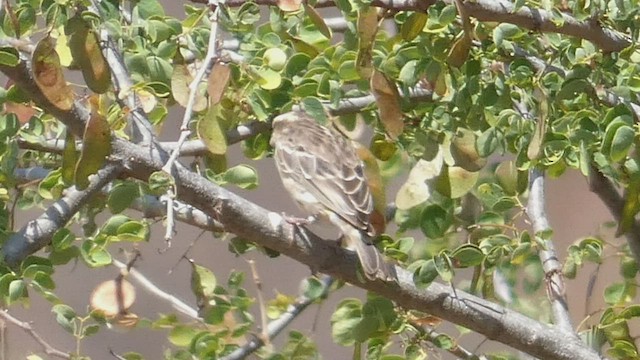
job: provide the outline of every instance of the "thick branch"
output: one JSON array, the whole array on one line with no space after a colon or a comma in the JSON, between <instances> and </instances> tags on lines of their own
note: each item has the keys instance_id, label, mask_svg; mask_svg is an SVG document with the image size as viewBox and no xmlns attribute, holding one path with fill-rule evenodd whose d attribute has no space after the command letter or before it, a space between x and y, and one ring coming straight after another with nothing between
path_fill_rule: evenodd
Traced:
<instances>
[{"instance_id":1,"label":"thick branch","mask_svg":"<svg viewBox=\"0 0 640 360\"><path fill-rule=\"evenodd\" d=\"M554 323L569 333L573 331L573 328L566 299L566 291L564 281L562 274L562 265L557 257L554 245L552 241L547 239L543 239L545 248L540 250L539 254L542 264L547 282L547 293L551 303ZM549 230L551 229L547 217L545 207L544 180L544 173L536 169L530 170L530 184L529 199L527 209L527 213L532 223L533 230L537 233Z\"/></svg>"},{"instance_id":2,"label":"thick branch","mask_svg":"<svg viewBox=\"0 0 640 360\"><path fill-rule=\"evenodd\" d=\"M435 283L425 290L417 289L413 283L411 273L398 268L399 284L366 281L362 283L357 274L357 260L355 254L302 229L297 229L282 219L281 215L271 212L208 181L181 166L177 166L174 175L181 199L197 207L223 224L227 230L256 243L272 249L320 271L391 299L401 306L426 312L461 325L488 337L538 357L548 359L599 359L598 355L574 337L568 337L566 331L540 323L508 309L457 290L455 295L451 294L449 287ZM163 166L162 158L148 158L146 149L119 139L114 144L115 156L124 159L132 159L130 175L144 180L152 173Z\"/></svg>"},{"instance_id":3,"label":"thick branch","mask_svg":"<svg viewBox=\"0 0 640 360\"><path fill-rule=\"evenodd\" d=\"M17 232L10 236L8 240L3 244L2 253L5 262L11 266L16 266L27 256L41 249L45 246L49 244L54 234L60 229L64 227L67 223L93 195L98 192L119 173L120 169L114 165L108 165L105 169L101 170L92 180L88 188L81 191L72 188L68 190L67 194L48 208L42 215L35 219L30 221Z\"/></svg>"},{"instance_id":4,"label":"thick branch","mask_svg":"<svg viewBox=\"0 0 640 360\"><path fill-rule=\"evenodd\" d=\"M511 2L504 0L477 0L475 1L465 1L464 6L468 13L480 21L511 23L530 30L544 32L564 34L583 39L589 40L605 52L611 52L620 51L632 44L630 37L616 31L602 27L597 21L580 21L568 14L562 12L562 25L556 25L553 17L548 11L524 6L514 12L514 6Z\"/></svg>"},{"instance_id":5,"label":"thick branch","mask_svg":"<svg viewBox=\"0 0 640 360\"><path fill-rule=\"evenodd\" d=\"M524 6L515 11L512 3L505 0L476 0L462 2L465 12L479 21L509 23L534 31L564 34L583 39L589 40L605 52L611 52L620 51L632 44L630 37L611 29L603 28L597 20L580 21L568 14L562 12L562 25L557 25L552 15L548 11ZM373 0L370 4L384 9L427 12L425 11L437 1L431 0ZM330 7L335 6L334 0L319 0L315 7ZM229 6L241 6L247 0L229 0L225 3ZM263 5L277 5L278 0L257 0L256 3ZM453 4L456 0L445 0L445 2ZM196 3L207 0L191 0Z\"/></svg>"}]
</instances>

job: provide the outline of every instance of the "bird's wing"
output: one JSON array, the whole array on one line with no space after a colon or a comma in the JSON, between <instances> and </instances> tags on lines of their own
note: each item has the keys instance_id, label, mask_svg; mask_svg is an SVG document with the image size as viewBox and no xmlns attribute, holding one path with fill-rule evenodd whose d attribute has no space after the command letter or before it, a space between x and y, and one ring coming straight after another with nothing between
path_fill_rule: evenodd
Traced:
<instances>
[{"instance_id":1,"label":"bird's wing","mask_svg":"<svg viewBox=\"0 0 640 360\"><path fill-rule=\"evenodd\" d=\"M276 149L275 157L276 163L283 176L287 176L302 186L310 193L325 207L356 228L372 233L369 217L373 209L373 204L362 163L356 154L352 145L341 135L337 131L321 126L307 116L301 115L300 120L283 123L275 127L272 141Z\"/></svg>"}]
</instances>

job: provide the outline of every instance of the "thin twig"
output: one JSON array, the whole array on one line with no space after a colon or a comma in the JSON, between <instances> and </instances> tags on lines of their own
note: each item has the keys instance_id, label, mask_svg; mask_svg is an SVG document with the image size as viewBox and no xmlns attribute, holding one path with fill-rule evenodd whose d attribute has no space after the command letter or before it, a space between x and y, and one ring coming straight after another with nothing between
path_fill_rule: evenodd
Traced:
<instances>
[{"instance_id":1,"label":"thin twig","mask_svg":"<svg viewBox=\"0 0 640 360\"><path fill-rule=\"evenodd\" d=\"M255 263L254 259L250 259L246 262L248 262L256 289L262 329L260 336L261 340L265 345L270 346L270 339L267 330L268 322L266 305L264 300L263 293L262 283L259 276Z\"/></svg>"},{"instance_id":2,"label":"thin twig","mask_svg":"<svg viewBox=\"0 0 640 360\"><path fill-rule=\"evenodd\" d=\"M195 320L201 321L201 319L198 315L198 311L173 295L164 291L158 287L144 275L133 267L129 271L129 278L134 280L139 285L158 298L169 303L175 310L188 317ZM127 265L113 258L113 264L121 270L127 270Z\"/></svg>"},{"instance_id":3,"label":"thin twig","mask_svg":"<svg viewBox=\"0 0 640 360\"><path fill-rule=\"evenodd\" d=\"M622 219L623 215L623 210L625 201L612 182L608 179L596 168L592 166L589 176L589 180L590 190L596 194L603 202L607 207L614 218L619 224ZM640 264L640 225L636 219L631 223L631 228L623 235L626 237L631 253L637 264Z\"/></svg>"},{"instance_id":4,"label":"thin twig","mask_svg":"<svg viewBox=\"0 0 640 360\"><path fill-rule=\"evenodd\" d=\"M180 150L182 145L191 134L189 126L193 113L193 108L200 84L204 79L206 73L213 64L213 62L217 55L217 41L218 21L219 7L215 8L210 17L211 25L208 48L204 61L189 86L189 95L182 122L180 136L176 148L172 151L168 160L162 169L166 173L171 174L171 171L181 152ZM173 214L173 202L175 198L175 193L173 193L173 189L169 189L165 198L167 205L167 218L165 236L165 241L169 244L175 232L175 224Z\"/></svg>"},{"instance_id":5,"label":"thin twig","mask_svg":"<svg viewBox=\"0 0 640 360\"><path fill-rule=\"evenodd\" d=\"M267 339L272 340L309 306L317 299L313 298L309 298L304 295L300 295L296 300L294 304L290 305L285 313L284 313L277 319L271 321L266 328ZM221 360L238 360L246 358L249 355L254 352L265 344L258 336L253 339L230 354L220 359ZM334 280L329 276L325 276L320 280L324 289L320 297L326 296Z\"/></svg>"},{"instance_id":6,"label":"thin twig","mask_svg":"<svg viewBox=\"0 0 640 360\"><path fill-rule=\"evenodd\" d=\"M456 344L452 347L445 350L459 359L474 360L487 360L487 357L483 355L478 355L474 352L470 351L463 347L458 344ZM426 329L415 321L410 321L411 326L413 326L419 334L419 336L424 338L428 341L432 343L438 341L438 337L444 335L432 329Z\"/></svg>"},{"instance_id":7,"label":"thin twig","mask_svg":"<svg viewBox=\"0 0 640 360\"><path fill-rule=\"evenodd\" d=\"M57 349L52 346L42 338L28 322L24 322L16 318L9 314L7 310L0 310L0 317L7 322L12 324L22 329L43 347L44 352L48 355L64 359L72 359L71 355Z\"/></svg>"}]
</instances>

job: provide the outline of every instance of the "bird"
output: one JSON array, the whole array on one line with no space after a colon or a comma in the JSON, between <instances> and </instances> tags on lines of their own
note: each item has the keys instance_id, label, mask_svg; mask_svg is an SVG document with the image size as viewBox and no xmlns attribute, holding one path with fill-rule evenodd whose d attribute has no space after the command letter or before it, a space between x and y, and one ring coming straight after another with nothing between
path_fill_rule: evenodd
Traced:
<instances>
[{"instance_id":1,"label":"bird","mask_svg":"<svg viewBox=\"0 0 640 360\"><path fill-rule=\"evenodd\" d=\"M342 232L341 242L346 248L356 252L364 274L368 280L398 281L394 264L387 263L371 240L380 235L371 222L374 209L373 199L365 174L364 166L351 142L334 128L321 125L306 112L295 110L274 117L272 125L273 129L270 142L274 150L275 163L284 186L296 203L314 219L328 220Z\"/></svg>"}]
</instances>

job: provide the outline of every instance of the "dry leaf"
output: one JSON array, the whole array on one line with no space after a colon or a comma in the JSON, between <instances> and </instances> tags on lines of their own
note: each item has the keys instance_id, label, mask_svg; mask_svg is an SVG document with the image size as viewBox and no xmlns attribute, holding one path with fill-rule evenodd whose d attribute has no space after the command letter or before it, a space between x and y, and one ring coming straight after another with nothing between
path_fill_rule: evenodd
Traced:
<instances>
[{"instance_id":1,"label":"dry leaf","mask_svg":"<svg viewBox=\"0 0 640 360\"><path fill-rule=\"evenodd\" d=\"M301 0L278 0L277 2L277 6L283 11L287 12L291 12L299 10L301 6L302 2Z\"/></svg>"},{"instance_id":2,"label":"dry leaf","mask_svg":"<svg viewBox=\"0 0 640 360\"><path fill-rule=\"evenodd\" d=\"M207 85L208 85L209 102L210 106L216 105L220 102L229 82L231 71L230 67L226 64L218 62L213 67L209 76Z\"/></svg>"},{"instance_id":3,"label":"dry leaf","mask_svg":"<svg viewBox=\"0 0 640 360\"><path fill-rule=\"evenodd\" d=\"M190 69L185 62L182 56L177 51L174 61L174 67L171 79L171 92L173 97L177 103L184 107L187 107L191 91L190 86L194 78ZM199 112L205 110L207 107L207 102L205 94L205 85L200 83L197 88L192 108L193 112Z\"/></svg>"},{"instance_id":4,"label":"dry leaf","mask_svg":"<svg viewBox=\"0 0 640 360\"><path fill-rule=\"evenodd\" d=\"M376 7L368 7L358 11L357 29L359 41L358 52L356 62L356 69L359 75L364 79L369 79L371 76L373 71L372 56L372 48L378 28L378 15Z\"/></svg>"},{"instance_id":5,"label":"dry leaf","mask_svg":"<svg viewBox=\"0 0 640 360\"><path fill-rule=\"evenodd\" d=\"M136 298L135 289L131 283L121 277L119 277L113 280L104 281L95 288L90 297L90 304L92 309L99 310L103 312L106 317L111 317L120 314L126 314L128 309L132 306Z\"/></svg>"},{"instance_id":6,"label":"dry leaf","mask_svg":"<svg viewBox=\"0 0 640 360\"><path fill-rule=\"evenodd\" d=\"M73 107L74 95L71 89L65 81L58 54L55 50L51 38L48 36L38 42L32 56L32 65L33 75L35 82L49 102L59 109L64 110L69 110Z\"/></svg>"},{"instance_id":7,"label":"dry leaf","mask_svg":"<svg viewBox=\"0 0 640 360\"><path fill-rule=\"evenodd\" d=\"M327 39L331 39L332 35L330 28L326 24L322 16L312 7L305 3L304 6L305 12L309 17L312 22L316 27Z\"/></svg>"},{"instance_id":8,"label":"dry leaf","mask_svg":"<svg viewBox=\"0 0 640 360\"><path fill-rule=\"evenodd\" d=\"M470 38L463 34L463 36L455 41L448 55L447 62L452 66L458 68L462 66L467 60L472 43Z\"/></svg>"},{"instance_id":9,"label":"dry leaf","mask_svg":"<svg viewBox=\"0 0 640 360\"><path fill-rule=\"evenodd\" d=\"M404 126L403 117L400 105L400 97L396 85L381 72L374 70L370 81L371 89L379 109L380 115L380 119L388 135L395 141L403 131Z\"/></svg>"},{"instance_id":10,"label":"dry leaf","mask_svg":"<svg viewBox=\"0 0 640 360\"><path fill-rule=\"evenodd\" d=\"M384 233L386 226L385 214L386 206L386 196L384 186L384 184L376 158L369 149L354 141L357 154L364 164L365 170L365 176L371 192L374 204L374 210L370 217L370 221L377 235Z\"/></svg>"},{"instance_id":11,"label":"dry leaf","mask_svg":"<svg viewBox=\"0 0 640 360\"><path fill-rule=\"evenodd\" d=\"M83 139L83 147L75 171L75 180L76 188L82 190L87 188L89 184L89 176L98 172L106 161L106 157L111 153L111 132L109 124L106 119L99 111L98 96L94 95L89 100L91 107L91 114L89 119L86 124Z\"/></svg>"},{"instance_id":12,"label":"dry leaf","mask_svg":"<svg viewBox=\"0 0 640 360\"><path fill-rule=\"evenodd\" d=\"M77 26L77 30L70 36L69 46L73 59L80 66L85 81L88 87L93 91L101 94L107 91L109 88L111 77L110 69L101 51L96 34L80 19L81 23Z\"/></svg>"}]
</instances>

